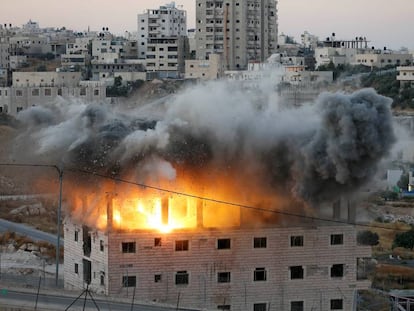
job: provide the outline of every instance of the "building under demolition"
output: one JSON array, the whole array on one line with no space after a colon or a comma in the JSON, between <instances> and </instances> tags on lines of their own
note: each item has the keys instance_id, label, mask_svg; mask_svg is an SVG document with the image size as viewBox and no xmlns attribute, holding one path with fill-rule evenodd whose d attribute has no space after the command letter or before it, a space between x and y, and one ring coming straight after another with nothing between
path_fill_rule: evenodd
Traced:
<instances>
[{"instance_id":1,"label":"building under demolition","mask_svg":"<svg viewBox=\"0 0 414 311\"><path fill-rule=\"evenodd\" d=\"M211 310L248 310L256 311L279 310L350 310L355 303L356 290L369 288L370 284L363 272L365 264L371 255L371 247L357 245L355 226L335 223L300 220L300 224L282 225L285 221L279 218L278 223L264 222L254 225L250 220L255 212L235 206L226 206L190 198L183 198L173 195L166 199L127 199L109 198L97 219L96 230L68 218L65 222L65 255L64 268L65 288L70 289L81 289L87 286L94 292L112 296L134 297L140 301L155 302ZM85 198L75 213L87 215L87 205L94 203ZM337 219L342 218L337 204L330 216ZM352 208L347 217L353 217Z\"/></svg>"}]
</instances>

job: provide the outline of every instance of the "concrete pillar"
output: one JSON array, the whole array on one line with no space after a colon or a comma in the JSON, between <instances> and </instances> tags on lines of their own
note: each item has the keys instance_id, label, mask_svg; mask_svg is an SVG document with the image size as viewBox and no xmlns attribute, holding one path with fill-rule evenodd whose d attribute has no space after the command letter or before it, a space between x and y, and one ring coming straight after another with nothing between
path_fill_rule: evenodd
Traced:
<instances>
[{"instance_id":1,"label":"concrete pillar","mask_svg":"<svg viewBox=\"0 0 414 311\"><path fill-rule=\"evenodd\" d=\"M341 214L340 212L341 208L341 203L339 198L338 200L333 203L333 219L336 220L340 220Z\"/></svg>"},{"instance_id":2,"label":"concrete pillar","mask_svg":"<svg viewBox=\"0 0 414 311\"><path fill-rule=\"evenodd\" d=\"M203 228L203 209L204 201L202 200L198 200L197 203L197 228Z\"/></svg>"},{"instance_id":3,"label":"concrete pillar","mask_svg":"<svg viewBox=\"0 0 414 311\"><path fill-rule=\"evenodd\" d=\"M162 200L161 212L162 222L163 225L168 225L169 221L169 206L168 197L163 197Z\"/></svg>"}]
</instances>

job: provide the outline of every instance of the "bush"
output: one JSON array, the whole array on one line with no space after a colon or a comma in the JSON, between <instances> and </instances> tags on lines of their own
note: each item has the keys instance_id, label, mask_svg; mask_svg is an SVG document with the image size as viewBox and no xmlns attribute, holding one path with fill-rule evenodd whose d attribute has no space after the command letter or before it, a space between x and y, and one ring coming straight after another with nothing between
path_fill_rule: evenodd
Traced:
<instances>
[{"instance_id":1,"label":"bush","mask_svg":"<svg viewBox=\"0 0 414 311\"><path fill-rule=\"evenodd\" d=\"M358 244L363 245L368 245L372 246L380 244L379 243L379 237L377 233L372 232L368 230L364 231L358 232L357 236L357 240Z\"/></svg>"},{"instance_id":2,"label":"bush","mask_svg":"<svg viewBox=\"0 0 414 311\"><path fill-rule=\"evenodd\" d=\"M397 234L393 242L393 248L397 247L401 247L413 250L414 246L414 231L412 228L411 230L406 232Z\"/></svg>"}]
</instances>

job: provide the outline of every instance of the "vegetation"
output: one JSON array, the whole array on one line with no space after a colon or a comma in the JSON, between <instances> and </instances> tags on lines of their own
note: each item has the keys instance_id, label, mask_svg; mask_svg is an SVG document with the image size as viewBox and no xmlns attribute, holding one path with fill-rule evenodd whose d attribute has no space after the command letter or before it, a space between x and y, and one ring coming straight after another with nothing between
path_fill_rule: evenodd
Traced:
<instances>
[{"instance_id":1,"label":"vegetation","mask_svg":"<svg viewBox=\"0 0 414 311\"><path fill-rule=\"evenodd\" d=\"M412 229L406 232L396 234L393 244L393 248L396 247L401 247L413 250L414 246L414 229Z\"/></svg>"},{"instance_id":2,"label":"vegetation","mask_svg":"<svg viewBox=\"0 0 414 311\"><path fill-rule=\"evenodd\" d=\"M114 84L106 88L107 97L125 97L129 95L131 91L140 88L144 83L144 81L140 80L128 83L123 83L122 78L121 76L118 76L114 78Z\"/></svg>"},{"instance_id":3,"label":"vegetation","mask_svg":"<svg viewBox=\"0 0 414 311\"><path fill-rule=\"evenodd\" d=\"M368 245L372 246L380 244L379 243L379 236L377 233L367 230L365 231L358 232L357 238L357 242L362 245Z\"/></svg>"}]
</instances>

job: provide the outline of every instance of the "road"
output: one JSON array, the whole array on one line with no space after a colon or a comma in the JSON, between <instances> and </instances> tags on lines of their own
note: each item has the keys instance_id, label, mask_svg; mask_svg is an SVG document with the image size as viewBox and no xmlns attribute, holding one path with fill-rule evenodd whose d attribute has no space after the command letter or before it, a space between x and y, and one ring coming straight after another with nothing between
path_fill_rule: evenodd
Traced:
<instances>
[{"instance_id":1,"label":"road","mask_svg":"<svg viewBox=\"0 0 414 311\"><path fill-rule=\"evenodd\" d=\"M41 231L30 227L23 224L15 223L2 219L0 219L0 232L11 231L28 237L36 241L45 241L50 243L56 246L57 244L57 236L52 234ZM64 241L61 237L60 241L60 245L63 246Z\"/></svg>"},{"instance_id":2,"label":"road","mask_svg":"<svg viewBox=\"0 0 414 311\"><path fill-rule=\"evenodd\" d=\"M101 297L97 298L93 295L96 306L90 296L88 294L86 302L85 301L85 294L80 296L70 296L55 294L45 294L40 292L37 303L37 310L83 310L122 311L128 311L133 310L138 311L171 311L175 310L196 311L195 309L185 309L173 307L167 307L156 305L147 305L135 303L132 306L132 296L129 303L124 303L110 300L110 298L106 299ZM8 307L17 306L21 308L29 308L35 311L36 301L36 292L18 291L16 290L0 289L0 308L6 306ZM71 306L77 297L80 298ZM83 308L84 304L85 302L85 308Z\"/></svg>"}]
</instances>

